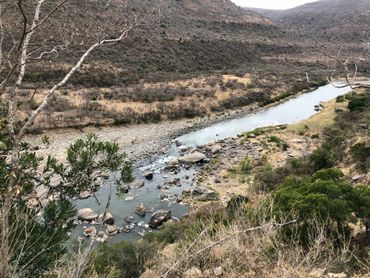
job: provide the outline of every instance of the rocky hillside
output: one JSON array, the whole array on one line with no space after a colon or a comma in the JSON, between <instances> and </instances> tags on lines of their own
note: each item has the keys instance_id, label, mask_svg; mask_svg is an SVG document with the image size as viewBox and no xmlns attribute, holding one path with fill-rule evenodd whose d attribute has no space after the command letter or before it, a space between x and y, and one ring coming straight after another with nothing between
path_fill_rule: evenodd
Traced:
<instances>
[{"instance_id":1,"label":"rocky hillside","mask_svg":"<svg viewBox=\"0 0 370 278\"><path fill-rule=\"evenodd\" d=\"M174 78L184 74L192 75L217 71L224 71L250 67L260 63L260 57L290 51L281 39L281 34L277 26L268 19L252 11L245 10L235 5L229 0L191 0L185 1L165 0L160 12L156 14L157 19L131 33L130 37L123 43L95 52L94 56L72 81L74 85L87 87L120 85L130 83L136 83L143 78L149 79L153 81ZM72 1L61 11L55 14L41 32L42 36L35 38L36 42L50 43L44 37L52 37L52 42L65 43L73 34L74 44L73 51L66 50L60 51L56 57L51 58L59 63L50 69L49 59L47 62L48 68L47 72L34 71L26 76L30 83L57 79L63 74L63 67L59 64L73 64L85 48L82 43L94 41L103 33L114 36L130 15L126 15L128 10L148 14L154 1L132 1L130 9L125 8L122 0L109 1L109 5L103 1L96 2ZM10 28L18 27L21 31L22 21L17 12L7 10L9 16L7 20ZM46 64L38 66L41 71ZM4 41L12 42L10 38Z\"/></svg>"},{"instance_id":2,"label":"rocky hillside","mask_svg":"<svg viewBox=\"0 0 370 278\"><path fill-rule=\"evenodd\" d=\"M303 26L305 32L318 38L325 39L335 42L339 41L348 43L357 42L368 40L368 27L370 23L370 2L366 0L322 0L315 2L306 4L292 9L279 11L258 9L253 10L267 17L291 31L297 31L298 27Z\"/></svg>"}]
</instances>

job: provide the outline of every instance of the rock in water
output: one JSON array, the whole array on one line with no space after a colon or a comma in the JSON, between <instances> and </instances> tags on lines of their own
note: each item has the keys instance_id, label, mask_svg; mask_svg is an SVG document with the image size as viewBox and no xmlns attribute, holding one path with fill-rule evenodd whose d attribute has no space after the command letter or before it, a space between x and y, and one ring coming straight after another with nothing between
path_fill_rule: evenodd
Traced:
<instances>
[{"instance_id":1,"label":"rock in water","mask_svg":"<svg viewBox=\"0 0 370 278\"><path fill-rule=\"evenodd\" d=\"M145 173L144 172L144 177L148 180L152 180L154 176L154 172L150 171Z\"/></svg>"},{"instance_id":2,"label":"rock in water","mask_svg":"<svg viewBox=\"0 0 370 278\"><path fill-rule=\"evenodd\" d=\"M99 217L99 219L104 223L102 224L112 225L114 224L114 220L113 216L110 212L106 212L104 219L103 218L104 213L102 213Z\"/></svg>"},{"instance_id":3,"label":"rock in water","mask_svg":"<svg viewBox=\"0 0 370 278\"><path fill-rule=\"evenodd\" d=\"M96 241L99 242L106 242L104 241L108 240L108 236L104 231L100 231L97 236Z\"/></svg>"},{"instance_id":4,"label":"rock in water","mask_svg":"<svg viewBox=\"0 0 370 278\"><path fill-rule=\"evenodd\" d=\"M106 233L109 235L115 235L119 233L120 231L120 229L116 226L112 225L108 225L106 229Z\"/></svg>"},{"instance_id":5,"label":"rock in water","mask_svg":"<svg viewBox=\"0 0 370 278\"><path fill-rule=\"evenodd\" d=\"M94 226L90 226L92 227L89 227L83 230L85 231L83 232L86 237L95 237L97 233L96 228Z\"/></svg>"},{"instance_id":6,"label":"rock in water","mask_svg":"<svg viewBox=\"0 0 370 278\"><path fill-rule=\"evenodd\" d=\"M85 208L78 210L77 216L79 220L86 221L92 221L98 218L98 214L94 212L91 208Z\"/></svg>"},{"instance_id":7,"label":"rock in water","mask_svg":"<svg viewBox=\"0 0 370 278\"><path fill-rule=\"evenodd\" d=\"M139 215L140 216L144 217L146 214L146 209L143 204L139 204L136 208L135 213Z\"/></svg>"},{"instance_id":8,"label":"rock in water","mask_svg":"<svg viewBox=\"0 0 370 278\"><path fill-rule=\"evenodd\" d=\"M92 193L88 191L82 191L84 192L80 192L79 197L79 199L87 199L91 197L92 195Z\"/></svg>"},{"instance_id":9,"label":"rock in water","mask_svg":"<svg viewBox=\"0 0 370 278\"><path fill-rule=\"evenodd\" d=\"M182 157L179 157L178 160L183 163L188 164L192 164L197 163L202 161L207 157L204 154L196 151L190 154L188 154Z\"/></svg>"},{"instance_id":10,"label":"rock in water","mask_svg":"<svg viewBox=\"0 0 370 278\"><path fill-rule=\"evenodd\" d=\"M132 189L137 189L142 188L145 184L146 183L142 180L136 180L132 182L131 182L129 186Z\"/></svg>"},{"instance_id":11,"label":"rock in water","mask_svg":"<svg viewBox=\"0 0 370 278\"><path fill-rule=\"evenodd\" d=\"M163 210L158 210L158 211L154 213L150 219L149 223L149 227L153 229L158 227L171 218L171 211Z\"/></svg>"}]
</instances>

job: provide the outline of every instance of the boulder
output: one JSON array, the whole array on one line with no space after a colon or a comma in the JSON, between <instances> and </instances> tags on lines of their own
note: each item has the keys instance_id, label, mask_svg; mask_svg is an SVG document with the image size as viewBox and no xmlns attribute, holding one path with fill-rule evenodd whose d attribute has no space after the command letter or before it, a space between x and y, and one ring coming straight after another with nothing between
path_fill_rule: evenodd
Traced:
<instances>
[{"instance_id":1,"label":"boulder","mask_svg":"<svg viewBox=\"0 0 370 278\"><path fill-rule=\"evenodd\" d=\"M167 169L171 170L175 169L179 169L180 165L179 166L179 161L178 159L174 159L167 162L166 170Z\"/></svg>"},{"instance_id":2,"label":"boulder","mask_svg":"<svg viewBox=\"0 0 370 278\"><path fill-rule=\"evenodd\" d=\"M120 230L117 226L113 225L108 225L106 229L106 233L109 235L115 235L119 233L120 231Z\"/></svg>"},{"instance_id":3,"label":"boulder","mask_svg":"<svg viewBox=\"0 0 370 278\"><path fill-rule=\"evenodd\" d=\"M95 237L97 233L97 231L95 227L94 226L90 226L92 227L85 228L83 233L85 233L83 234L87 237Z\"/></svg>"},{"instance_id":4,"label":"boulder","mask_svg":"<svg viewBox=\"0 0 370 278\"><path fill-rule=\"evenodd\" d=\"M134 189L138 189L144 187L145 183L145 181L141 180L136 180L134 181L129 184L129 188Z\"/></svg>"},{"instance_id":5,"label":"boulder","mask_svg":"<svg viewBox=\"0 0 370 278\"><path fill-rule=\"evenodd\" d=\"M154 172L150 171L144 173L144 177L148 180L152 180L154 176Z\"/></svg>"},{"instance_id":6,"label":"boulder","mask_svg":"<svg viewBox=\"0 0 370 278\"><path fill-rule=\"evenodd\" d=\"M112 225L114 224L114 220L113 216L110 212L106 212L105 217L104 214L105 213L100 214L99 218L103 223L104 224L108 225ZM104 216L104 218L102 217Z\"/></svg>"},{"instance_id":7,"label":"boulder","mask_svg":"<svg viewBox=\"0 0 370 278\"><path fill-rule=\"evenodd\" d=\"M79 197L79 199L87 199L91 197L92 195L93 194L89 191L82 191L84 192L80 192Z\"/></svg>"},{"instance_id":8,"label":"boulder","mask_svg":"<svg viewBox=\"0 0 370 278\"><path fill-rule=\"evenodd\" d=\"M215 154L221 151L222 147L220 145L216 144L212 146L211 150L212 154Z\"/></svg>"},{"instance_id":9,"label":"boulder","mask_svg":"<svg viewBox=\"0 0 370 278\"><path fill-rule=\"evenodd\" d=\"M149 227L153 229L158 227L170 219L171 219L171 211L165 210L158 210L158 211L154 213L150 219L149 223Z\"/></svg>"},{"instance_id":10,"label":"boulder","mask_svg":"<svg viewBox=\"0 0 370 278\"><path fill-rule=\"evenodd\" d=\"M188 164L192 164L200 162L201 162L207 157L204 154L197 151L190 154L184 155L183 157L179 157L178 160L183 163Z\"/></svg>"},{"instance_id":11,"label":"boulder","mask_svg":"<svg viewBox=\"0 0 370 278\"><path fill-rule=\"evenodd\" d=\"M98 214L94 212L91 208L85 208L78 210L77 216L79 220L86 221L92 221L98 218Z\"/></svg>"},{"instance_id":12,"label":"boulder","mask_svg":"<svg viewBox=\"0 0 370 278\"><path fill-rule=\"evenodd\" d=\"M97 236L96 239L97 242L106 242L104 241L108 240L108 236L104 231L100 231Z\"/></svg>"},{"instance_id":13,"label":"boulder","mask_svg":"<svg viewBox=\"0 0 370 278\"><path fill-rule=\"evenodd\" d=\"M135 213L140 216L143 217L146 215L146 209L143 204L139 204L136 208Z\"/></svg>"}]
</instances>

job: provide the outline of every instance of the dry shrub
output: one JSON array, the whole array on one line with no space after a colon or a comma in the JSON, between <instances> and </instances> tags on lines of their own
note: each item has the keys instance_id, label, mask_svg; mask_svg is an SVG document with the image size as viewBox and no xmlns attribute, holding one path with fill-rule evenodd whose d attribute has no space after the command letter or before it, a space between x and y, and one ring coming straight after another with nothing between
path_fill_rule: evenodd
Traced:
<instances>
[{"instance_id":1,"label":"dry shrub","mask_svg":"<svg viewBox=\"0 0 370 278\"><path fill-rule=\"evenodd\" d=\"M350 239L342 239L339 245L335 239L329 238L325 235L326 228L322 221L316 221L315 232L311 234L309 247L302 247L298 242L299 236L291 236L289 242L281 236L281 229L294 226L288 221L282 222L288 226L281 226L272 220L265 220L271 208L267 207L259 207L254 213L255 218L246 216L245 211L241 210L240 215L235 214L232 221L217 221L217 225L210 219L202 224L203 229L199 229L200 225L195 225L194 233L180 240L175 246L175 251L159 255L151 271L155 271L159 277L194 277L183 275L195 267L201 272L203 277L214 277L214 269L222 270L222 277L307 277L311 269L324 268L336 272L348 271L353 259L353 254L350 249Z\"/></svg>"}]
</instances>

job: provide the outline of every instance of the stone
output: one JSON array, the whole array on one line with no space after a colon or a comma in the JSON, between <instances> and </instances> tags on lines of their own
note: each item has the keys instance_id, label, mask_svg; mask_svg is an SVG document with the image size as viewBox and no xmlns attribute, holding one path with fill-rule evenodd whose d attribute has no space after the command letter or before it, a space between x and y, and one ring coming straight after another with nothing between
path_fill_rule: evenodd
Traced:
<instances>
[{"instance_id":1,"label":"stone","mask_svg":"<svg viewBox=\"0 0 370 278\"><path fill-rule=\"evenodd\" d=\"M357 181L361 180L366 176L364 175L355 175L352 179L352 181L356 182Z\"/></svg>"},{"instance_id":2,"label":"stone","mask_svg":"<svg viewBox=\"0 0 370 278\"><path fill-rule=\"evenodd\" d=\"M150 228L154 229L158 227L170 219L171 219L171 211L165 210L161 209L163 210L159 210L153 214L148 223Z\"/></svg>"},{"instance_id":3,"label":"stone","mask_svg":"<svg viewBox=\"0 0 370 278\"><path fill-rule=\"evenodd\" d=\"M132 216L127 216L123 218L124 221L128 224L130 224L133 220L134 222L134 217Z\"/></svg>"},{"instance_id":4,"label":"stone","mask_svg":"<svg viewBox=\"0 0 370 278\"><path fill-rule=\"evenodd\" d=\"M149 171L144 173L144 177L148 180L152 180L154 176L154 172L153 171Z\"/></svg>"},{"instance_id":5,"label":"stone","mask_svg":"<svg viewBox=\"0 0 370 278\"><path fill-rule=\"evenodd\" d=\"M94 226L90 226L92 227L85 228L83 232L86 237L95 237L97 233L97 231L95 227Z\"/></svg>"},{"instance_id":6,"label":"stone","mask_svg":"<svg viewBox=\"0 0 370 278\"><path fill-rule=\"evenodd\" d=\"M103 212L101 215L100 213L99 220L103 222L103 224L109 225L113 225L114 224L114 220L113 216L110 212L106 212L105 215L105 217ZM103 215L104 217L103 219Z\"/></svg>"},{"instance_id":7,"label":"stone","mask_svg":"<svg viewBox=\"0 0 370 278\"><path fill-rule=\"evenodd\" d=\"M82 191L84 192L80 192L79 196L79 200L80 198L81 200L90 198L92 195L92 193L88 191Z\"/></svg>"},{"instance_id":8,"label":"stone","mask_svg":"<svg viewBox=\"0 0 370 278\"><path fill-rule=\"evenodd\" d=\"M216 144L217 145L213 145L211 149L212 154L215 154L221 151L222 149L222 147L220 145Z\"/></svg>"},{"instance_id":9,"label":"stone","mask_svg":"<svg viewBox=\"0 0 370 278\"><path fill-rule=\"evenodd\" d=\"M113 225L108 225L106 229L106 233L109 235L115 235L119 233L120 231L120 230L117 226Z\"/></svg>"},{"instance_id":10,"label":"stone","mask_svg":"<svg viewBox=\"0 0 370 278\"><path fill-rule=\"evenodd\" d=\"M104 241L108 240L108 236L104 231L100 231L97 236L96 239L97 242L106 242Z\"/></svg>"},{"instance_id":11,"label":"stone","mask_svg":"<svg viewBox=\"0 0 370 278\"><path fill-rule=\"evenodd\" d=\"M205 187L199 186L192 191L192 195L198 200L201 201L205 201L218 200L219 196L218 193L212 190Z\"/></svg>"},{"instance_id":12,"label":"stone","mask_svg":"<svg viewBox=\"0 0 370 278\"><path fill-rule=\"evenodd\" d=\"M198 278L202 277L202 271L195 267L191 267L191 268L187 270L184 274L184 278Z\"/></svg>"},{"instance_id":13,"label":"stone","mask_svg":"<svg viewBox=\"0 0 370 278\"><path fill-rule=\"evenodd\" d=\"M145 183L145 181L141 180L136 180L134 181L129 184L129 188L134 189L138 189L144 187Z\"/></svg>"},{"instance_id":14,"label":"stone","mask_svg":"<svg viewBox=\"0 0 370 278\"><path fill-rule=\"evenodd\" d=\"M204 154L197 151L190 154L184 155L183 157L179 157L179 161L186 164L194 164L200 162L201 162L207 157Z\"/></svg>"},{"instance_id":15,"label":"stone","mask_svg":"<svg viewBox=\"0 0 370 278\"><path fill-rule=\"evenodd\" d=\"M78 210L77 216L79 220L86 221L92 221L98 218L98 214L94 212L91 208L85 208Z\"/></svg>"},{"instance_id":16,"label":"stone","mask_svg":"<svg viewBox=\"0 0 370 278\"><path fill-rule=\"evenodd\" d=\"M189 150L189 147L185 145L182 145L178 147L179 151L181 152L185 152Z\"/></svg>"},{"instance_id":17,"label":"stone","mask_svg":"<svg viewBox=\"0 0 370 278\"><path fill-rule=\"evenodd\" d=\"M143 204L139 204L136 208L135 213L140 216L143 217L146 215L146 209Z\"/></svg>"},{"instance_id":18,"label":"stone","mask_svg":"<svg viewBox=\"0 0 370 278\"><path fill-rule=\"evenodd\" d=\"M179 169L180 168L179 161L178 159L174 159L172 160L171 160L166 163L167 165L166 164L166 169L171 170Z\"/></svg>"}]
</instances>

